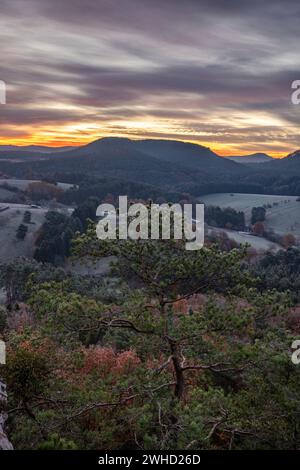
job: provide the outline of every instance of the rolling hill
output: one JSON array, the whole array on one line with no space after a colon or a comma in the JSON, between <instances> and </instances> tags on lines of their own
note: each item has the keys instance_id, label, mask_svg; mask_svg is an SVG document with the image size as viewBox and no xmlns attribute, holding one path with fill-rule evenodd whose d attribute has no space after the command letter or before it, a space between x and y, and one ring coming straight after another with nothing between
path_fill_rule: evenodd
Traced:
<instances>
[{"instance_id":1,"label":"rolling hill","mask_svg":"<svg viewBox=\"0 0 300 470\"><path fill-rule=\"evenodd\" d=\"M103 138L84 146L67 151L58 152L46 154L35 152L35 158L42 157L34 161L26 161L23 152L14 152L14 156L19 160L13 164L6 161L0 161L0 170L10 175L21 177L30 175L36 177L60 173L77 173L88 176L111 177L171 188L176 188L184 185L217 182L222 182L225 176L227 180L233 180L237 177L248 174L249 170L243 165L224 159L208 149L199 145L175 141L148 140L134 141L128 139L112 138Z\"/></svg>"},{"instance_id":2,"label":"rolling hill","mask_svg":"<svg viewBox=\"0 0 300 470\"><path fill-rule=\"evenodd\" d=\"M265 163L269 161L272 161L273 159L272 157L264 153L256 153L247 155L239 156L225 156L224 158L238 163L245 164L250 164Z\"/></svg>"},{"instance_id":3,"label":"rolling hill","mask_svg":"<svg viewBox=\"0 0 300 470\"><path fill-rule=\"evenodd\" d=\"M259 169L265 171L270 174L281 176L289 177L293 177L300 176L300 150L295 151L289 154L285 157L280 159L272 159L272 161L259 165Z\"/></svg>"},{"instance_id":4,"label":"rolling hill","mask_svg":"<svg viewBox=\"0 0 300 470\"><path fill-rule=\"evenodd\" d=\"M208 148L200 145L178 141L162 140L143 140L139 141L133 141L133 145L142 152L164 161L170 162L175 165L179 164L189 168L214 172L221 171L225 174L239 174L244 173L243 169L235 163L224 160L219 156Z\"/></svg>"},{"instance_id":5,"label":"rolling hill","mask_svg":"<svg viewBox=\"0 0 300 470\"><path fill-rule=\"evenodd\" d=\"M12 159L32 158L32 159L45 157L45 154L51 153L49 154L57 153L66 152L73 149L75 147L49 147L41 145L27 145L23 146L11 145L0 145L0 159Z\"/></svg>"}]
</instances>

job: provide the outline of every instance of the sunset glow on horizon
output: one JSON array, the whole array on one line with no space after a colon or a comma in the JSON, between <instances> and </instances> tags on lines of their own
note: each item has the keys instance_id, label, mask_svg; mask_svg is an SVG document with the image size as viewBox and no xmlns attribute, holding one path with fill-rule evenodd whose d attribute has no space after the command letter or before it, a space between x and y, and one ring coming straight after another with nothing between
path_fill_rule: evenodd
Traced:
<instances>
[{"instance_id":1,"label":"sunset glow on horizon","mask_svg":"<svg viewBox=\"0 0 300 470\"><path fill-rule=\"evenodd\" d=\"M150 4L142 0L124 0L121 14L116 1L88 0L83 12L80 2L67 0L63 4L57 0L41 2L29 0L25 11L21 0L4 0L1 4L2 61L0 77L7 85L7 105L0 105L0 145L13 145L80 146L102 137L118 137L180 140L204 145L220 155L242 155L263 152L275 157L282 157L300 148L300 107L291 104L291 82L300 78L300 54L298 44L298 2L290 0L287 15L285 5L275 1L266 16L263 4L256 0L249 5L232 2L234 8L225 7L224 2L201 1L201 6L192 0L183 3L155 0Z\"/></svg>"}]
</instances>

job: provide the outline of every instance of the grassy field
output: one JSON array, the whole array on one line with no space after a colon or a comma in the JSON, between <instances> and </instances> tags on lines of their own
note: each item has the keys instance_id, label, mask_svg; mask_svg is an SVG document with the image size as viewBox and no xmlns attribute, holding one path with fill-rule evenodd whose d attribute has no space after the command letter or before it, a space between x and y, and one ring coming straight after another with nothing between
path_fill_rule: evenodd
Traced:
<instances>
[{"instance_id":1,"label":"grassy field","mask_svg":"<svg viewBox=\"0 0 300 470\"><path fill-rule=\"evenodd\" d=\"M209 227L208 230L208 235L216 232L220 234L225 233L229 239L233 240L239 244L243 245L247 243L258 252L264 252L269 251L276 252L282 248L279 244L271 242L263 237L257 237L248 233L239 232L231 230L221 228L217 228Z\"/></svg>"},{"instance_id":2,"label":"grassy field","mask_svg":"<svg viewBox=\"0 0 300 470\"><path fill-rule=\"evenodd\" d=\"M0 201L9 201L13 200L16 196L14 192L9 191L6 189L1 187L1 184L0 186Z\"/></svg>"},{"instance_id":3,"label":"grassy field","mask_svg":"<svg viewBox=\"0 0 300 470\"><path fill-rule=\"evenodd\" d=\"M300 239L300 203L295 196L262 195L256 194L221 193L220 193L201 196L198 198L208 206L219 206L223 208L230 207L234 209L245 213L246 223L249 224L251 216L251 211L253 207L262 206L272 206L266 208L266 220L264 224L267 229L273 229L276 233L281 234L291 233Z\"/></svg>"},{"instance_id":4,"label":"grassy field","mask_svg":"<svg viewBox=\"0 0 300 470\"><path fill-rule=\"evenodd\" d=\"M7 262L17 257L21 256L32 257L34 250L34 244L38 231L45 219L45 215L51 207L34 208L29 205L12 203L18 200L18 193L9 190L5 188L5 184L12 186L24 192L30 183L34 182L34 180L10 179L0 179L0 262ZM24 240L18 240L16 237L16 231L18 227L23 221L24 212L29 210L31 213L31 223L27 224L28 230L27 234ZM58 187L66 190L73 186L70 184L58 183ZM1 208L9 207L9 209L1 212ZM73 209L65 209L70 214Z\"/></svg>"},{"instance_id":5,"label":"grassy field","mask_svg":"<svg viewBox=\"0 0 300 470\"><path fill-rule=\"evenodd\" d=\"M0 187L6 184L10 186L16 187L18 189L22 191L25 191L30 183L38 182L36 180L32 180L12 179L2 179L4 180L0 180ZM57 186L65 191L73 186L72 184L62 183L57 183Z\"/></svg>"},{"instance_id":6,"label":"grassy field","mask_svg":"<svg viewBox=\"0 0 300 470\"><path fill-rule=\"evenodd\" d=\"M0 262L7 262L19 256L32 256L34 247L34 243L37 231L38 231L45 219L45 215L48 209L32 209L28 206L19 204L0 204L0 209L9 205L9 209L2 212L0 212ZM24 241L17 240L16 235L16 231L18 227L23 221L23 217L26 210L30 211L32 215L31 217L32 223L27 225L28 227L28 231Z\"/></svg>"}]
</instances>

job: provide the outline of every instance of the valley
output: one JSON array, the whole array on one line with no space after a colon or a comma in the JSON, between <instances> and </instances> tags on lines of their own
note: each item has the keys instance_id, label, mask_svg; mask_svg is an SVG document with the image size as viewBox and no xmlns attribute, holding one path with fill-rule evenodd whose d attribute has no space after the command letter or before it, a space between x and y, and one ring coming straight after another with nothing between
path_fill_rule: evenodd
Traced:
<instances>
[{"instance_id":1,"label":"valley","mask_svg":"<svg viewBox=\"0 0 300 470\"><path fill-rule=\"evenodd\" d=\"M235 210L244 212L246 225L250 225L252 207L266 207L265 229L281 236L291 233L298 241L300 237L300 203L297 199L300 192L299 177L285 177L279 168L292 166L294 173L300 172L299 160L297 151L278 162L262 152L242 157L221 157L206 147L186 142L148 139L144 140L133 140L113 137L99 139L81 147L55 148L52 153L50 147L19 147L4 148L0 146L0 204L9 206L9 210L0 215L0 235L4 241L1 245L0 259L7 260L17 256L31 256L34 249L34 242L48 210L56 210L67 213L89 198L97 198L100 202L107 197L116 198L121 194L126 194L130 197L145 200L149 199L174 202L187 201L193 203L200 199L207 206L216 206L224 209L229 207ZM231 230L227 227L219 228L214 227L210 230L226 233L228 237L238 243L247 243L259 251L278 250L280 245L262 237L255 237L241 230ZM15 234L18 227L22 222L22 216L31 204L39 204L41 208L32 210L33 217L27 235L23 241L15 240ZM55 182L50 194L45 201L43 194L31 194L29 190L35 184L47 185L46 181ZM51 184L45 193L51 189Z\"/></svg>"}]
</instances>

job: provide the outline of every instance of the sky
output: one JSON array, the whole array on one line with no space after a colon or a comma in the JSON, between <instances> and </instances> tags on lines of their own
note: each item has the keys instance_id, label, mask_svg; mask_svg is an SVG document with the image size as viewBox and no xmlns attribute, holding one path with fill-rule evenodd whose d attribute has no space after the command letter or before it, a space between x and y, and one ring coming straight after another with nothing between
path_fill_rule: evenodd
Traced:
<instances>
[{"instance_id":1,"label":"sky","mask_svg":"<svg viewBox=\"0 0 300 470\"><path fill-rule=\"evenodd\" d=\"M291 82L300 79L300 0L245 1L227 0L25 0L0 0L0 30L1 52L0 79L6 83L6 105L0 105L0 144L29 145L81 145L104 136L123 136L131 138L158 138L191 141L207 146L221 155L240 155L256 152L265 152L275 156L283 156L300 148L300 106L291 103Z\"/></svg>"}]
</instances>

